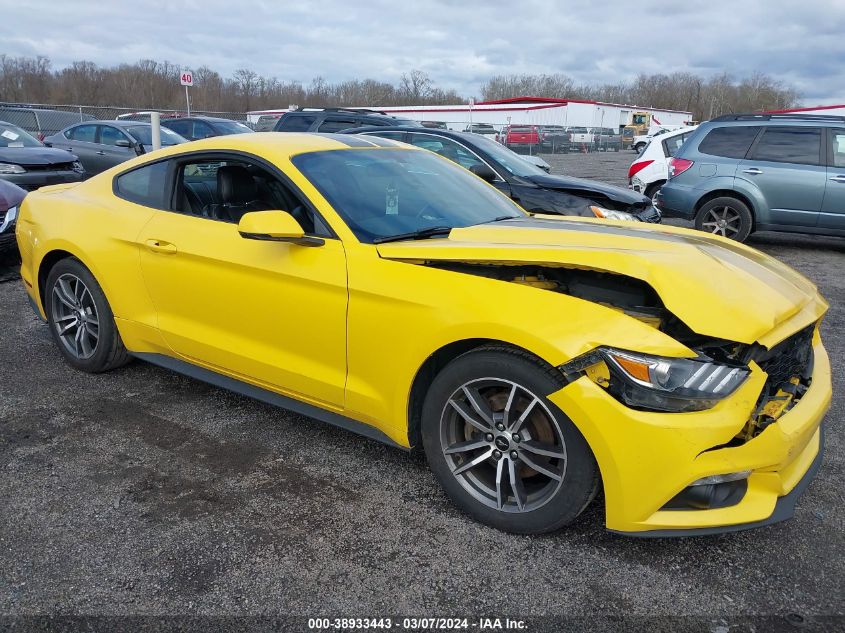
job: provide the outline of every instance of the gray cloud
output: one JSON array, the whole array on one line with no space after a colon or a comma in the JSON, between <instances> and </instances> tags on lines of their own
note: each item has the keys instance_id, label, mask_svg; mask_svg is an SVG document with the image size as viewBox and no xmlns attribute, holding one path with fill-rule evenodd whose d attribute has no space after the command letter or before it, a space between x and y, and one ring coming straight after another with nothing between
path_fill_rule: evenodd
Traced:
<instances>
[{"instance_id":1,"label":"gray cloud","mask_svg":"<svg viewBox=\"0 0 845 633\"><path fill-rule=\"evenodd\" d=\"M57 68L83 58L105 66L145 58L171 61L189 67L206 65L228 75L241 66L285 80L307 81L318 75L331 81L367 77L395 82L403 72L413 68L425 69L439 85L471 96L491 74L564 72L578 83L598 84L628 80L640 73L687 71L705 74L727 72L738 77L760 70L796 87L808 103L845 101L845 3L840 0L812 0L800 4L767 0L712 0L708 3L630 2L619 0L550 2L543 0L517 2L465 0L462 4L433 0L409 3L381 0L358 3L324 0L318 3L214 0L160 1L133 3L77 0L73 2L1 0L0 51L15 55L47 55Z\"/></svg>"}]
</instances>

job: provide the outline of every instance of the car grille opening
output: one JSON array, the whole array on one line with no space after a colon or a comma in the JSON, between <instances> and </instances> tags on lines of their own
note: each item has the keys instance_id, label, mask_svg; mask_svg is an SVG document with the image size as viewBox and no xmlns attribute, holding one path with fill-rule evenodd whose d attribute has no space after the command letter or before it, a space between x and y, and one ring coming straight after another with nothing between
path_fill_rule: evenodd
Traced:
<instances>
[{"instance_id":1,"label":"car grille opening","mask_svg":"<svg viewBox=\"0 0 845 633\"><path fill-rule=\"evenodd\" d=\"M785 384L789 384L790 379L796 377L807 380L811 369L812 349L812 341L815 323L791 336L769 350L765 350L754 359L757 363L768 375L765 393L772 395Z\"/></svg>"},{"instance_id":2,"label":"car grille opening","mask_svg":"<svg viewBox=\"0 0 845 633\"><path fill-rule=\"evenodd\" d=\"M27 172L36 171L69 171L73 169L73 161L68 162L48 164L28 165L23 165Z\"/></svg>"}]
</instances>

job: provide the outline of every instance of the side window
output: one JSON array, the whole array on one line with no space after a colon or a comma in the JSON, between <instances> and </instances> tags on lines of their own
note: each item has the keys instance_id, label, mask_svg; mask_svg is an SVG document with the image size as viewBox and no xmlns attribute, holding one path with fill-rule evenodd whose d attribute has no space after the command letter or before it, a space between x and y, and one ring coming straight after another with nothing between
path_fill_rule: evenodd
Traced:
<instances>
[{"instance_id":1,"label":"side window","mask_svg":"<svg viewBox=\"0 0 845 633\"><path fill-rule=\"evenodd\" d=\"M434 152L468 169L476 165L484 164L483 162L459 144L449 139L438 137L428 136L421 134L410 133L408 142L414 145Z\"/></svg>"},{"instance_id":2,"label":"side window","mask_svg":"<svg viewBox=\"0 0 845 633\"><path fill-rule=\"evenodd\" d=\"M295 132L307 132L309 129L316 119L316 115L311 115L294 114L283 116L277 125L276 131Z\"/></svg>"},{"instance_id":3,"label":"side window","mask_svg":"<svg viewBox=\"0 0 845 633\"><path fill-rule=\"evenodd\" d=\"M715 128L709 131L703 140L699 143L698 151L702 153L722 157L739 159L744 158L756 136L760 130L760 126L729 126Z\"/></svg>"},{"instance_id":4,"label":"side window","mask_svg":"<svg viewBox=\"0 0 845 633\"><path fill-rule=\"evenodd\" d=\"M95 125L81 125L69 130L70 135L68 136L71 140L83 142L88 142L92 143L96 142L97 126Z\"/></svg>"},{"instance_id":5,"label":"side window","mask_svg":"<svg viewBox=\"0 0 845 633\"><path fill-rule=\"evenodd\" d=\"M128 137L119 130L110 126L102 125L100 127L100 133L99 142L106 145L115 146L118 140L122 140L129 141Z\"/></svg>"},{"instance_id":6,"label":"side window","mask_svg":"<svg viewBox=\"0 0 845 633\"><path fill-rule=\"evenodd\" d=\"M690 135L690 133L684 133L671 138L666 139L663 143L666 157L674 157L678 151Z\"/></svg>"},{"instance_id":7,"label":"side window","mask_svg":"<svg viewBox=\"0 0 845 633\"><path fill-rule=\"evenodd\" d=\"M845 129L830 129L830 143L832 155L832 165L835 167L845 167Z\"/></svg>"},{"instance_id":8,"label":"side window","mask_svg":"<svg viewBox=\"0 0 845 633\"><path fill-rule=\"evenodd\" d=\"M180 135L190 139L191 137L190 132L192 121L168 121L166 124L162 124L163 126Z\"/></svg>"},{"instance_id":9,"label":"side window","mask_svg":"<svg viewBox=\"0 0 845 633\"><path fill-rule=\"evenodd\" d=\"M201 139L211 137L215 135L213 130L207 123L200 121L194 121L193 126L193 134L192 138L197 139Z\"/></svg>"},{"instance_id":10,"label":"side window","mask_svg":"<svg viewBox=\"0 0 845 633\"><path fill-rule=\"evenodd\" d=\"M805 127L773 127L767 128L754 150L752 158L756 160L813 165L818 165L820 161L821 139L821 129Z\"/></svg>"},{"instance_id":11,"label":"side window","mask_svg":"<svg viewBox=\"0 0 845 633\"><path fill-rule=\"evenodd\" d=\"M237 223L244 214L255 211L277 210L290 213L299 223L306 233L327 236L331 235L323 224L289 187L265 168L245 160L208 158L182 162L177 170L176 183L176 194L172 210L181 213L224 222Z\"/></svg>"},{"instance_id":12,"label":"side window","mask_svg":"<svg viewBox=\"0 0 845 633\"><path fill-rule=\"evenodd\" d=\"M115 189L118 196L129 201L145 206L159 209L164 208L166 177L169 161L163 161L132 170L116 177Z\"/></svg>"},{"instance_id":13,"label":"side window","mask_svg":"<svg viewBox=\"0 0 845 633\"><path fill-rule=\"evenodd\" d=\"M327 117L318 128L317 132L331 133L358 126L359 122L353 119L343 119L332 117Z\"/></svg>"}]
</instances>

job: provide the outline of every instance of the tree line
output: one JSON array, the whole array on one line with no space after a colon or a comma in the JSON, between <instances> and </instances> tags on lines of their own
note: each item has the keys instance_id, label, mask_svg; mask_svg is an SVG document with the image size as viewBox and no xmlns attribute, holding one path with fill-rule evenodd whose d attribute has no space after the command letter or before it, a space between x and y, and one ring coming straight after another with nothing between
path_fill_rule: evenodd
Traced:
<instances>
[{"instance_id":1,"label":"tree line","mask_svg":"<svg viewBox=\"0 0 845 633\"><path fill-rule=\"evenodd\" d=\"M590 100L693 112L694 120L706 120L723 114L792 108L799 104L800 95L795 89L761 72L757 72L738 80L725 73L706 78L687 72L677 72L670 74L640 74L634 81L594 86L577 84L569 77L561 74L541 75L504 75L491 77L483 86L481 92L483 100L502 99L522 95L541 95L546 97Z\"/></svg>"},{"instance_id":2,"label":"tree line","mask_svg":"<svg viewBox=\"0 0 845 633\"><path fill-rule=\"evenodd\" d=\"M725 113L790 108L798 104L800 95L791 87L759 71L739 80L725 74L705 78L685 71L669 74L640 75L632 81L600 85L577 84L565 74L493 76L480 87L481 100L492 100L526 95L591 100L691 111L695 119L704 120ZM104 67L89 61L79 61L55 70L49 58L0 55L0 101L137 108L184 109L184 92L178 81L180 66L167 61L142 60L135 63ZM455 91L437 86L430 76L421 70L408 70L395 85L375 79L355 79L332 83L319 76L307 83L262 76L247 68L238 69L228 78L204 65L193 71L194 85L190 91L193 110L231 112L280 108L296 105L316 107L418 105L466 103L469 99Z\"/></svg>"}]
</instances>

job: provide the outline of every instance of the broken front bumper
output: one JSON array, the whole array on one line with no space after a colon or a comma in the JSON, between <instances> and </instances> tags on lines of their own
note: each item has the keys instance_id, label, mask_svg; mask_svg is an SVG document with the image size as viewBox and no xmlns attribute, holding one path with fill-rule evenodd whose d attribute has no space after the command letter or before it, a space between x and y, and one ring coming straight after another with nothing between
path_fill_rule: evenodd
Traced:
<instances>
[{"instance_id":1,"label":"broken front bumper","mask_svg":"<svg viewBox=\"0 0 845 633\"><path fill-rule=\"evenodd\" d=\"M752 439L740 445L725 446L738 435L754 411L767 374L751 362L752 374L734 394L709 410L687 413L659 413L629 409L585 376L548 396L580 430L593 450L601 472L605 493L607 529L636 536L670 536L720 533L765 525L792 517L795 504L821 463L823 444L821 422L831 403L831 376L828 356L816 331L813 339L814 365L811 384L799 401L776 421ZM707 509L666 509L666 505L693 482L704 477L751 470L745 491L734 505Z\"/></svg>"}]
</instances>

